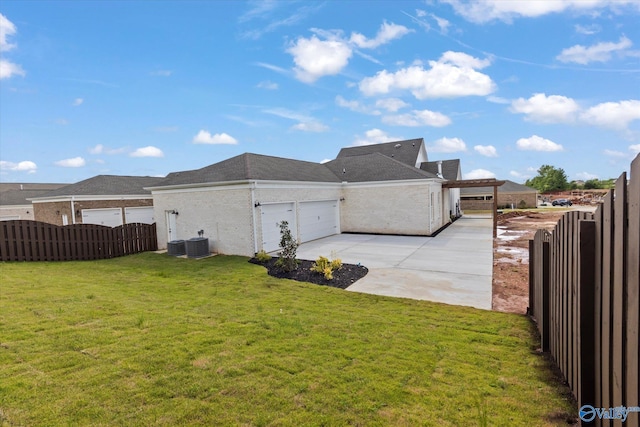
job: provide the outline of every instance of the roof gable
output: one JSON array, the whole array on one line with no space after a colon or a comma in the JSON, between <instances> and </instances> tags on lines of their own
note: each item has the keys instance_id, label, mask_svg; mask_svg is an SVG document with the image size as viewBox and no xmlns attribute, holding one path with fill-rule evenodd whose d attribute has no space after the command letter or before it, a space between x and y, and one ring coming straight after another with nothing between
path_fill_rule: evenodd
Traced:
<instances>
[{"instance_id":1,"label":"roof gable","mask_svg":"<svg viewBox=\"0 0 640 427\"><path fill-rule=\"evenodd\" d=\"M408 140L397 141L379 144L367 145L342 148L338 154L337 159L347 157L358 156L375 153L379 153L410 166L417 167L420 159L420 153L424 150L424 140L421 138ZM426 150L423 154L425 158L422 160L426 160Z\"/></svg>"},{"instance_id":2,"label":"roof gable","mask_svg":"<svg viewBox=\"0 0 640 427\"><path fill-rule=\"evenodd\" d=\"M386 156L377 152L355 156L344 156L323 164L328 168L344 182L390 181L395 180L424 179L430 179L437 178L434 174L421 170Z\"/></svg>"},{"instance_id":3,"label":"roof gable","mask_svg":"<svg viewBox=\"0 0 640 427\"><path fill-rule=\"evenodd\" d=\"M451 180L461 180L460 159L453 159L451 160L442 160L442 174L444 179ZM433 161L429 162L424 162L420 164L420 169L427 171L435 175L439 174L438 173L438 161Z\"/></svg>"}]
</instances>

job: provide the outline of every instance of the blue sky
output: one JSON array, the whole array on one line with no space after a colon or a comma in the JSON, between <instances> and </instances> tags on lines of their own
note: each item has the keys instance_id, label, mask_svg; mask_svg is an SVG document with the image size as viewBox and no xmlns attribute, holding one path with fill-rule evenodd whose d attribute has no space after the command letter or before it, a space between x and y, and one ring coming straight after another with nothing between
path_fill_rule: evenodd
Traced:
<instances>
[{"instance_id":1,"label":"blue sky","mask_svg":"<svg viewBox=\"0 0 640 427\"><path fill-rule=\"evenodd\" d=\"M569 180L618 177L640 149L640 5L637 0L521 1L247 1L2 1L0 11L0 182L74 182L100 174L165 176L169 172L199 168L245 152L250 152L318 162L334 158L341 147L424 137L430 160L460 158L464 179L491 177L523 182L545 163L565 169Z\"/></svg>"}]
</instances>

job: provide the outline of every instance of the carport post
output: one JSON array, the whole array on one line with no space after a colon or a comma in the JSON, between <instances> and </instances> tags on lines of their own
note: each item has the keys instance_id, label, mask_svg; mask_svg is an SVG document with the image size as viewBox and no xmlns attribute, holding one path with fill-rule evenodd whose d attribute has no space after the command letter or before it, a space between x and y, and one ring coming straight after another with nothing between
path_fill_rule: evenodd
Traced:
<instances>
[{"instance_id":1,"label":"carport post","mask_svg":"<svg viewBox=\"0 0 640 427\"><path fill-rule=\"evenodd\" d=\"M498 211L497 213L498 207L497 199L498 195L498 186L494 185L493 188L493 238L497 238L497 217Z\"/></svg>"}]
</instances>

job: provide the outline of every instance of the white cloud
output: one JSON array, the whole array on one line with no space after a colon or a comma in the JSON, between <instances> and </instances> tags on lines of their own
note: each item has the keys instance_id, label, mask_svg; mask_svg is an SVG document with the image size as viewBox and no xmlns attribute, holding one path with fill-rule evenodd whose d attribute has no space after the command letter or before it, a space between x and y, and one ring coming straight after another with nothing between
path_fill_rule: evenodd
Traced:
<instances>
[{"instance_id":1,"label":"white cloud","mask_svg":"<svg viewBox=\"0 0 640 427\"><path fill-rule=\"evenodd\" d=\"M636 145L631 145L628 147L630 151L631 151L635 154L640 154L640 144L634 144Z\"/></svg>"},{"instance_id":2,"label":"white cloud","mask_svg":"<svg viewBox=\"0 0 640 427\"><path fill-rule=\"evenodd\" d=\"M438 61L429 61L430 68L426 69L421 65L414 65L399 70L394 73L383 70L379 72L374 76L363 79L359 84L359 88L363 94L370 96L389 93L394 90L409 90L416 98L421 100L429 98L449 98L476 95L483 96L490 94L495 90L495 84L488 75L478 72L473 68L482 68L488 65L490 61L478 59L464 53L448 51L444 53Z\"/></svg>"},{"instance_id":3,"label":"white cloud","mask_svg":"<svg viewBox=\"0 0 640 427\"><path fill-rule=\"evenodd\" d=\"M482 145L474 145L474 150L480 154L487 157L498 157L497 151L495 147L491 145L484 146Z\"/></svg>"},{"instance_id":4,"label":"white cloud","mask_svg":"<svg viewBox=\"0 0 640 427\"><path fill-rule=\"evenodd\" d=\"M455 0L441 0L454 8L455 12L471 22L478 23L486 23L495 20L500 20L510 23L514 18L523 17L533 18L552 13L557 13L569 10L581 12L589 12L604 8L618 9L627 5L638 8L637 0L540 0L533 1L529 0L473 0L469 1Z\"/></svg>"},{"instance_id":5,"label":"white cloud","mask_svg":"<svg viewBox=\"0 0 640 427\"><path fill-rule=\"evenodd\" d=\"M334 159L322 159L324 160L320 161L320 164L324 164L329 162L333 160Z\"/></svg>"},{"instance_id":6,"label":"white cloud","mask_svg":"<svg viewBox=\"0 0 640 427\"><path fill-rule=\"evenodd\" d=\"M97 144L97 145L91 148L89 148L89 153L92 154L98 155L99 154L105 154L112 155L125 153L125 152L129 150L126 148L110 149L101 144Z\"/></svg>"},{"instance_id":7,"label":"white cloud","mask_svg":"<svg viewBox=\"0 0 640 427\"><path fill-rule=\"evenodd\" d=\"M532 175L530 174L524 174L513 170L509 172L510 176L523 180L525 180L532 177Z\"/></svg>"},{"instance_id":8,"label":"white cloud","mask_svg":"<svg viewBox=\"0 0 640 427\"><path fill-rule=\"evenodd\" d=\"M384 99L379 99L375 102L376 107L382 108L390 112L395 112L401 109L409 106L410 104L407 103L398 98L388 98Z\"/></svg>"},{"instance_id":9,"label":"white cloud","mask_svg":"<svg viewBox=\"0 0 640 427\"><path fill-rule=\"evenodd\" d=\"M139 148L134 151L129 155L132 157L164 157L164 153L159 148L152 146L147 146L145 147Z\"/></svg>"},{"instance_id":10,"label":"white cloud","mask_svg":"<svg viewBox=\"0 0 640 427\"><path fill-rule=\"evenodd\" d=\"M609 61L614 53L624 54L624 51L632 46L632 42L627 37L622 36L618 43L608 42L603 42L587 47L580 45L576 45L569 48L563 49L561 53L555 58L560 61L566 63L570 62L585 65L591 62L605 62Z\"/></svg>"},{"instance_id":11,"label":"white cloud","mask_svg":"<svg viewBox=\"0 0 640 427\"><path fill-rule=\"evenodd\" d=\"M213 135L209 132L205 130L200 130L197 135L193 138L192 142L196 144L229 144L233 145L239 143L236 139L229 135L225 133L215 134Z\"/></svg>"},{"instance_id":12,"label":"white cloud","mask_svg":"<svg viewBox=\"0 0 640 427\"><path fill-rule=\"evenodd\" d=\"M86 165L86 162L84 158L80 157L74 157L76 158L71 158L58 161L55 162L55 165L63 167L73 168L82 167Z\"/></svg>"},{"instance_id":13,"label":"white cloud","mask_svg":"<svg viewBox=\"0 0 640 427\"><path fill-rule=\"evenodd\" d=\"M271 90L277 90L279 86L277 85L279 84L266 80L268 81L263 81L259 83L258 83L257 87L262 89Z\"/></svg>"},{"instance_id":14,"label":"white cloud","mask_svg":"<svg viewBox=\"0 0 640 427\"><path fill-rule=\"evenodd\" d=\"M6 161L0 161L0 170L15 171L26 172L31 173L35 173L37 169L36 163L29 161L21 161L17 163Z\"/></svg>"},{"instance_id":15,"label":"white cloud","mask_svg":"<svg viewBox=\"0 0 640 427\"><path fill-rule=\"evenodd\" d=\"M485 99L489 102L499 104L509 104L512 102L511 101L505 98L496 96L489 96Z\"/></svg>"},{"instance_id":16,"label":"white cloud","mask_svg":"<svg viewBox=\"0 0 640 427\"><path fill-rule=\"evenodd\" d=\"M434 141L433 145L429 146L427 150L429 152L438 152L449 153L466 151L467 149L465 142L459 138L448 138L444 137Z\"/></svg>"},{"instance_id":17,"label":"white cloud","mask_svg":"<svg viewBox=\"0 0 640 427\"><path fill-rule=\"evenodd\" d=\"M348 63L349 58L352 56L352 49L343 41L337 38L326 40L321 40L315 35L308 39L303 37L298 38L287 50L293 57L295 65L294 70L297 79L305 83L312 83L323 76L338 74Z\"/></svg>"},{"instance_id":18,"label":"white cloud","mask_svg":"<svg viewBox=\"0 0 640 427\"><path fill-rule=\"evenodd\" d=\"M15 75L19 75L23 76L27 73L18 65L9 61L0 58L0 79L10 78Z\"/></svg>"},{"instance_id":19,"label":"white cloud","mask_svg":"<svg viewBox=\"0 0 640 427\"><path fill-rule=\"evenodd\" d=\"M17 31L15 25L7 18L2 14L0 14L0 52L12 50L16 47L16 44L12 44L7 41L8 37L14 35ZM26 74L20 65L13 63L6 59L2 58L0 61L0 79L4 79L9 78L15 75L19 75L23 76Z\"/></svg>"},{"instance_id":20,"label":"white cloud","mask_svg":"<svg viewBox=\"0 0 640 427\"><path fill-rule=\"evenodd\" d=\"M77 98L73 101L72 105L74 106L78 106L82 104L83 104L84 100L83 98Z\"/></svg>"},{"instance_id":21,"label":"white cloud","mask_svg":"<svg viewBox=\"0 0 640 427\"><path fill-rule=\"evenodd\" d=\"M496 174L492 172L484 169L475 169L467 173L463 174L463 179L483 179L496 178Z\"/></svg>"},{"instance_id":22,"label":"white cloud","mask_svg":"<svg viewBox=\"0 0 640 427\"><path fill-rule=\"evenodd\" d=\"M555 95L547 96L543 93L537 93L528 99L520 98L512 102L510 110L515 113L521 113L526 115L525 119L536 122L545 123L568 123L574 121L577 113L580 109L579 105L575 100L563 96Z\"/></svg>"},{"instance_id":23,"label":"white cloud","mask_svg":"<svg viewBox=\"0 0 640 427\"><path fill-rule=\"evenodd\" d=\"M625 100L618 102L607 102L596 105L583 112L580 117L582 121L600 126L620 130L625 130L631 121L640 120L640 100Z\"/></svg>"},{"instance_id":24,"label":"white cloud","mask_svg":"<svg viewBox=\"0 0 640 427\"><path fill-rule=\"evenodd\" d=\"M376 115L380 115L380 111L371 108L355 100L350 101L346 99L339 95L337 95L335 99L336 104L341 107L347 108L353 111L365 114Z\"/></svg>"},{"instance_id":25,"label":"white cloud","mask_svg":"<svg viewBox=\"0 0 640 427\"><path fill-rule=\"evenodd\" d=\"M627 154L622 152L613 150L605 149L604 151L603 149L603 154L610 157L619 158L626 158L627 156Z\"/></svg>"},{"instance_id":26,"label":"white cloud","mask_svg":"<svg viewBox=\"0 0 640 427\"><path fill-rule=\"evenodd\" d=\"M428 110L414 110L410 113L395 115L385 116L382 118L382 122L388 124L398 126L406 126L413 127L422 126L443 127L452 123L451 119L445 115L441 113Z\"/></svg>"},{"instance_id":27,"label":"white cloud","mask_svg":"<svg viewBox=\"0 0 640 427\"><path fill-rule=\"evenodd\" d=\"M586 172L578 172L580 173L576 173L575 175L577 179L586 181L588 180L597 179L599 178L598 175Z\"/></svg>"},{"instance_id":28,"label":"white cloud","mask_svg":"<svg viewBox=\"0 0 640 427\"><path fill-rule=\"evenodd\" d=\"M7 36L13 36L16 32L16 28L14 24L10 21L2 14L0 14L0 51L7 51L12 49L17 46L14 44L10 44L7 40Z\"/></svg>"},{"instance_id":29,"label":"white cloud","mask_svg":"<svg viewBox=\"0 0 640 427\"><path fill-rule=\"evenodd\" d=\"M352 33L349 41L357 46L357 47L370 49L378 47L383 44L385 44L393 40L401 37L411 32L411 30L401 25L397 25L393 23L388 23L385 21L381 26L374 39L368 39L363 35L359 33Z\"/></svg>"},{"instance_id":30,"label":"white cloud","mask_svg":"<svg viewBox=\"0 0 640 427\"><path fill-rule=\"evenodd\" d=\"M516 143L517 147L521 150L534 151L552 152L559 151L563 151L563 146L552 141L541 137L536 135L530 136L532 137L518 139Z\"/></svg>"},{"instance_id":31,"label":"white cloud","mask_svg":"<svg viewBox=\"0 0 640 427\"><path fill-rule=\"evenodd\" d=\"M306 122L302 122L295 125L290 129L308 132L323 132L328 131L329 127L319 122L313 121Z\"/></svg>"},{"instance_id":32,"label":"white cloud","mask_svg":"<svg viewBox=\"0 0 640 427\"><path fill-rule=\"evenodd\" d=\"M574 27L576 33L586 35L592 35L597 33L601 31L601 29L600 25L595 24L589 25L584 26L577 23Z\"/></svg>"},{"instance_id":33,"label":"white cloud","mask_svg":"<svg viewBox=\"0 0 640 427\"><path fill-rule=\"evenodd\" d=\"M356 146L376 144L395 141L401 140L405 139L401 137L390 136L385 132L379 129L376 128L366 131L364 137L357 136L352 145Z\"/></svg>"}]
</instances>

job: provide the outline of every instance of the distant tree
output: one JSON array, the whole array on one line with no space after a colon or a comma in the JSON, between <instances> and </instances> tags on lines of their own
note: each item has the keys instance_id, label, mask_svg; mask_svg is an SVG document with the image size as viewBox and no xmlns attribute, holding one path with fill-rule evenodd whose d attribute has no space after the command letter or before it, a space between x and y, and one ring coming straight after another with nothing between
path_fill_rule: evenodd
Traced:
<instances>
[{"instance_id":1,"label":"distant tree","mask_svg":"<svg viewBox=\"0 0 640 427\"><path fill-rule=\"evenodd\" d=\"M586 190L589 189L598 189L602 188L602 183L600 180L596 179L590 179L592 180L587 180L584 184L583 188Z\"/></svg>"},{"instance_id":2,"label":"distant tree","mask_svg":"<svg viewBox=\"0 0 640 427\"><path fill-rule=\"evenodd\" d=\"M559 191L567 189L569 185L565 171L563 169L548 165L542 165L538 170L538 175L533 178L526 181L525 185L532 187L543 193L553 191Z\"/></svg>"}]
</instances>

